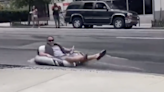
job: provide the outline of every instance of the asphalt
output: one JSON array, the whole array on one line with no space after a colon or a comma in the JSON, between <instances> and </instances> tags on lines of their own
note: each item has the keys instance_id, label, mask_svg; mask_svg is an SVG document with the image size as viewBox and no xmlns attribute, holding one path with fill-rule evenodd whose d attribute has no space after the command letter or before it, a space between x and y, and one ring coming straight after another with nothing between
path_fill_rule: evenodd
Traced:
<instances>
[{"instance_id":1,"label":"asphalt","mask_svg":"<svg viewBox=\"0 0 164 92\"><path fill-rule=\"evenodd\" d=\"M103 49L107 49L107 54L102 60L98 61L92 61L82 66L76 68L90 69L109 70L121 71L138 72L156 73L159 74L164 74L164 31L155 29L131 29L127 30L123 29L121 30L111 29L104 28L106 29L95 28L97 29L73 29L69 28L59 29L52 29L42 28L38 29L32 28L1 28L0 31L0 63L2 64L21 65L30 65L27 61L35 56L37 47L43 44L45 44L45 40L48 35L54 35L56 41L63 45L63 46L70 47L75 46L75 48L85 53L92 54L96 53ZM52 68L55 66L47 66Z\"/></svg>"}]
</instances>

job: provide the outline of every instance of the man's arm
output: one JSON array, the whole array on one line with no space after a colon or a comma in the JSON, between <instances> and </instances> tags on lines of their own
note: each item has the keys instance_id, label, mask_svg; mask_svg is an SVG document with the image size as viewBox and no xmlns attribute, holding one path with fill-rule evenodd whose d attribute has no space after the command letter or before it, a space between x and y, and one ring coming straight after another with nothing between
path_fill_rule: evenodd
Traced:
<instances>
[{"instance_id":1,"label":"man's arm","mask_svg":"<svg viewBox=\"0 0 164 92\"><path fill-rule=\"evenodd\" d=\"M70 52L71 50L71 49L64 47L63 47L66 52Z\"/></svg>"},{"instance_id":2,"label":"man's arm","mask_svg":"<svg viewBox=\"0 0 164 92\"><path fill-rule=\"evenodd\" d=\"M71 53L74 49L74 45L72 48L68 48L64 47L64 50L69 53Z\"/></svg>"},{"instance_id":3,"label":"man's arm","mask_svg":"<svg viewBox=\"0 0 164 92\"><path fill-rule=\"evenodd\" d=\"M38 49L38 54L41 56L53 57L53 56L47 53L45 53L45 46L40 46Z\"/></svg>"},{"instance_id":4,"label":"man's arm","mask_svg":"<svg viewBox=\"0 0 164 92\"><path fill-rule=\"evenodd\" d=\"M74 45L73 48L69 48L71 49L61 46L60 44L56 43L53 45L56 45L60 47L62 51L66 53L70 53L74 48Z\"/></svg>"},{"instance_id":5,"label":"man's arm","mask_svg":"<svg viewBox=\"0 0 164 92\"><path fill-rule=\"evenodd\" d=\"M52 57L54 57L49 54L42 52L40 52L39 55L42 56Z\"/></svg>"},{"instance_id":6,"label":"man's arm","mask_svg":"<svg viewBox=\"0 0 164 92\"><path fill-rule=\"evenodd\" d=\"M51 9L54 10L54 6L53 5Z\"/></svg>"}]
</instances>

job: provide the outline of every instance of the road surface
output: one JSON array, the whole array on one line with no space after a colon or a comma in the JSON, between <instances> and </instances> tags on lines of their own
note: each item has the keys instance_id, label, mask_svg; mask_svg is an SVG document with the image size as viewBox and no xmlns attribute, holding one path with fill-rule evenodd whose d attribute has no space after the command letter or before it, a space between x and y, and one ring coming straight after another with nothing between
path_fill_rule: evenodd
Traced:
<instances>
[{"instance_id":1,"label":"road surface","mask_svg":"<svg viewBox=\"0 0 164 92\"><path fill-rule=\"evenodd\" d=\"M107 50L107 54L104 58L99 61L92 61L87 63L83 66L77 67L78 68L88 69L111 70L119 71L138 72L142 72L162 74L164 73L164 31L160 30L150 29L122 29L118 30L109 28L100 29L102 28L86 29L78 29L66 28L60 29L38 28L40 29L34 28L0 28L0 64L23 65L31 65L26 61L34 57L36 53L36 50L40 45L45 44L46 38L47 36L52 35L55 37L55 40L64 46L69 47L75 46L75 48L89 54L93 54L105 49ZM48 66L48 67L53 68L52 66Z\"/></svg>"}]
</instances>

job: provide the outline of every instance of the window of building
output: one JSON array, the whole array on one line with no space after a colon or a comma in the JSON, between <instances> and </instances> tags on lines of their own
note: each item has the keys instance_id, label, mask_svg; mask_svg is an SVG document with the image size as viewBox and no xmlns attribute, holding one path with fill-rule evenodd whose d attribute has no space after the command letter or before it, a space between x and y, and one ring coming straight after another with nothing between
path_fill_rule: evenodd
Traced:
<instances>
[{"instance_id":1,"label":"window of building","mask_svg":"<svg viewBox=\"0 0 164 92\"><path fill-rule=\"evenodd\" d=\"M117 9L127 10L126 1L127 0L113 0L112 3L117 7L119 8Z\"/></svg>"},{"instance_id":2,"label":"window of building","mask_svg":"<svg viewBox=\"0 0 164 92\"><path fill-rule=\"evenodd\" d=\"M153 11L152 6L152 0L145 0L145 14L152 14L152 9Z\"/></svg>"},{"instance_id":3,"label":"window of building","mask_svg":"<svg viewBox=\"0 0 164 92\"><path fill-rule=\"evenodd\" d=\"M93 3L85 3L83 7L83 9L92 9L93 7Z\"/></svg>"},{"instance_id":4,"label":"window of building","mask_svg":"<svg viewBox=\"0 0 164 92\"><path fill-rule=\"evenodd\" d=\"M143 14L143 0L128 0L129 2L129 10L137 12L139 14Z\"/></svg>"}]
</instances>

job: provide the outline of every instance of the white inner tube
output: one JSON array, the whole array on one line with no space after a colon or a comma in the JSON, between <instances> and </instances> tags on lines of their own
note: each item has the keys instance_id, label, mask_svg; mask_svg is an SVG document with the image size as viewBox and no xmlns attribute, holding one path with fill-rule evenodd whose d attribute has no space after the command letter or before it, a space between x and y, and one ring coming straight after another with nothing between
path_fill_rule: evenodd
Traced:
<instances>
[{"instance_id":1,"label":"white inner tube","mask_svg":"<svg viewBox=\"0 0 164 92\"><path fill-rule=\"evenodd\" d=\"M72 63L74 64L67 62L69 61L63 60L65 59L53 58L44 56L40 56L38 55L34 58L34 62L38 64L48 65L59 66L68 66L66 67L73 66L77 66L77 64L76 63ZM67 55L69 56L72 57L70 56L82 55L83 53L76 51L72 52ZM40 52L45 52L45 45L43 45L39 47L38 50ZM74 46L73 47L74 49Z\"/></svg>"},{"instance_id":2,"label":"white inner tube","mask_svg":"<svg viewBox=\"0 0 164 92\"><path fill-rule=\"evenodd\" d=\"M49 65L60 66L68 66L66 67L76 66L75 62L74 64L69 63L68 61L55 58L52 58L44 56L36 56L34 59L36 63L41 64Z\"/></svg>"}]
</instances>

